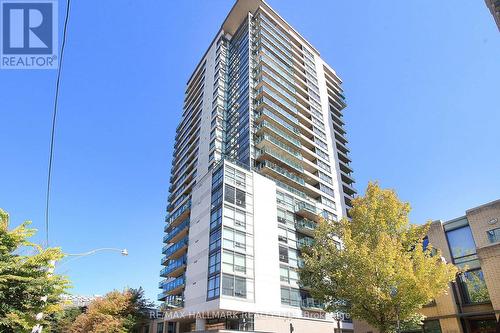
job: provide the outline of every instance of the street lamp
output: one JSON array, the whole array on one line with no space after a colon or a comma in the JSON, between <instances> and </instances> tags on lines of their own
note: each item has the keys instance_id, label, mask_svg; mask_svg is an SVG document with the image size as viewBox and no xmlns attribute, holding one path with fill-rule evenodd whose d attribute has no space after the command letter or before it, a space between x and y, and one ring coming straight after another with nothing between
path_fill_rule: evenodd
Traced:
<instances>
[{"instance_id":1,"label":"street lamp","mask_svg":"<svg viewBox=\"0 0 500 333\"><path fill-rule=\"evenodd\" d=\"M99 248L97 249L91 250L87 252L74 254L66 254L65 257L74 257L73 261L74 260L83 257L91 255L103 251L112 251L119 252L123 256L128 256L128 249L110 248ZM51 276L55 269L56 261L52 259L49 263L49 267L47 271L49 276ZM32 329L31 333L41 333L43 328L42 324L36 324ZM36 320L40 321L44 318L44 313L42 312L36 315ZM45 304L48 298L47 296L43 296L41 299ZM68 262L69 261L65 261L60 266ZM68 260L71 261L73 260Z\"/></svg>"},{"instance_id":2,"label":"street lamp","mask_svg":"<svg viewBox=\"0 0 500 333\"><path fill-rule=\"evenodd\" d=\"M400 333L400 317L399 319L400 311L400 307L398 303L396 306L396 333ZM395 299L398 293L398 291L397 287L392 287L390 293L392 298Z\"/></svg>"},{"instance_id":3,"label":"street lamp","mask_svg":"<svg viewBox=\"0 0 500 333\"><path fill-rule=\"evenodd\" d=\"M337 311L333 313L333 319L337 321L337 333L341 333L340 321L342 320L344 316L342 312L338 311Z\"/></svg>"}]
</instances>

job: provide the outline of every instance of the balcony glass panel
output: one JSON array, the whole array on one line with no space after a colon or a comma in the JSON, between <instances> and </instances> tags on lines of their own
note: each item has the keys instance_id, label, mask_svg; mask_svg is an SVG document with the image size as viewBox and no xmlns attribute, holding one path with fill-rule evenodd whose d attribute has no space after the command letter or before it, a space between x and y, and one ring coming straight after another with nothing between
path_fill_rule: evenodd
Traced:
<instances>
[{"instance_id":1,"label":"balcony glass panel","mask_svg":"<svg viewBox=\"0 0 500 333\"><path fill-rule=\"evenodd\" d=\"M165 251L165 256L168 257L180 249L184 246L188 244L188 236L187 236L183 238L183 239L167 248Z\"/></svg>"}]
</instances>

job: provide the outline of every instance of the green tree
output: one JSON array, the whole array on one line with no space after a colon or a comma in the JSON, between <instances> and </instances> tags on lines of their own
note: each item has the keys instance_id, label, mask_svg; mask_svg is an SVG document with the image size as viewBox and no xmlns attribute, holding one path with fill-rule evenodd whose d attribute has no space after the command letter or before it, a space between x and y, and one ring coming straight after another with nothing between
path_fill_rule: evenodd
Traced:
<instances>
[{"instance_id":1,"label":"green tree","mask_svg":"<svg viewBox=\"0 0 500 333\"><path fill-rule=\"evenodd\" d=\"M381 189L376 183L369 183L365 195L353 199L353 207L350 211L351 220L343 219L339 222L324 221L319 224L315 236L316 242L303 252L304 266L300 271L301 282L305 285L310 286L312 295L327 304L327 310L349 312L353 318L364 320L382 332L394 331L397 318L405 325L423 319L419 312L420 308L448 290L448 285L455 277L457 271L455 267L442 261L440 252L429 247L424 250L422 242L430 225L410 225L408 216L410 209L409 204L401 202L394 191ZM341 247L336 239L340 240Z\"/></svg>"},{"instance_id":2,"label":"green tree","mask_svg":"<svg viewBox=\"0 0 500 333\"><path fill-rule=\"evenodd\" d=\"M36 323L48 324L49 316L62 310L60 302L60 297L70 285L65 277L55 274L51 274L49 270L51 263L62 258L63 254L59 248L51 248L43 249L38 245L27 240L36 233L36 229L28 228L31 222L27 221L9 231L9 214L0 208L0 332L29 332ZM45 315L42 321L37 322L35 316L42 311ZM45 302L44 297L48 297Z\"/></svg>"},{"instance_id":3,"label":"green tree","mask_svg":"<svg viewBox=\"0 0 500 333\"><path fill-rule=\"evenodd\" d=\"M52 315L51 318L50 328L50 332L55 333L66 333L70 331L71 326L78 316L84 312L84 307L73 306L65 308L62 312L60 312Z\"/></svg>"},{"instance_id":4,"label":"green tree","mask_svg":"<svg viewBox=\"0 0 500 333\"><path fill-rule=\"evenodd\" d=\"M142 288L138 289L127 289L123 292L115 291L110 292L103 297L95 300L90 303L86 312L79 315L69 329L70 333L124 333L129 332L139 323L148 317L144 309L153 305L144 298L144 294Z\"/></svg>"}]
</instances>

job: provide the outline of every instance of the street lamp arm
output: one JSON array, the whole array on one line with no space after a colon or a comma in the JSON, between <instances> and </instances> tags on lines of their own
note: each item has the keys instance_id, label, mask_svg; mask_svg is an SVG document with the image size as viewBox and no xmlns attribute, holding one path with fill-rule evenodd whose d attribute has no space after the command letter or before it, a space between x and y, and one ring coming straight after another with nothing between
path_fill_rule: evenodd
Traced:
<instances>
[{"instance_id":1,"label":"street lamp arm","mask_svg":"<svg viewBox=\"0 0 500 333\"><path fill-rule=\"evenodd\" d=\"M111 248L99 248L97 249L96 249L86 252L74 254L65 254L65 256L70 257L81 257L95 254L95 253L103 251L114 251L119 252L123 255L127 257L128 253L127 249Z\"/></svg>"}]
</instances>

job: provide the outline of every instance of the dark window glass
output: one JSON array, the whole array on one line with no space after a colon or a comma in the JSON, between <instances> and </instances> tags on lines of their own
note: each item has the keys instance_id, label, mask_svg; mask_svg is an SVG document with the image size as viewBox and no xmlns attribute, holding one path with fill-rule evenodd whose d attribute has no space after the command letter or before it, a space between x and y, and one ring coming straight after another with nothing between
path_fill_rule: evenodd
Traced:
<instances>
[{"instance_id":1,"label":"dark window glass","mask_svg":"<svg viewBox=\"0 0 500 333\"><path fill-rule=\"evenodd\" d=\"M467 304L486 302L490 300L489 295L482 270L480 269L476 269L474 270L468 271L460 275L460 282L463 299L463 301Z\"/></svg>"},{"instance_id":2,"label":"dark window glass","mask_svg":"<svg viewBox=\"0 0 500 333\"><path fill-rule=\"evenodd\" d=\"M470 320L468 322L471 333L492 333L499 332L495 329L497 325L494 317L490 319Z\"/></svg>"},{"instance_id":3,"label":"dark window glass","mask_svg":"<svg viewBox=\"0 0 500 333\"><path fill-rule=\"evenodd\" d=\"M245 199L245 192L239 189L236 189L236 205L240 206L241 207L245 207L246 204Z\"/></svg>"},{"instance_id":4,"label":"dark window glass","mask_svg":"<svg viewBox=\"0 0 500 333\"><path fill-rule=\"evenodd\" d=\"M279 260L282 262L288 263L288 248L280 246L279 249Z\"/></svg>"},{"instance_id":5,"label":"dark window glass","mask_svg":"<svg viewBox=\"0 0 500 333\"><path fill-rule=\"evenodd\" d=\"M487 231L488 238L490 243L495 243L500 241L500 228L498 228L491 230Z\"/></svg>"},{"instance_id":6,"label":"dark window glass","mask_svg":"<svg viewBox=\"0 0 500 333\"><path fill-rule=\"evenodd\" d=\"M163 333L164 325L164 323L162 322L158 323L157 324L157 333Z\"/></svg>"},{"instance_id":7,"label":"dark window glass","mask_svg":"<svg viewBox=\"0 0 500 333\"><path fill-rule=\"evenodd\" d=\"M232 186L226 184L225 187L225 193L224 197L226 202L233 203L234 205L235 201L235 188Z\"/></svg>"},{"instance_id":8,"label":"dark window glass","mask_svg":"<svg viewBox=\"0 0 500 333\"><path fill-rule=\"evenodd\" d=\"M424 321L423 325L423 329L424 333L441 333L441 329L439 320L431 320L427 321Z\"/></svg>"},{"instance_id":9,"label":"dark window glass","mask_svg":"<svg viewBox=\"0 0 500 333\"><path fill-rule=\"evenodd\" d=\"M219 187L218 189L212 192L211 202L212 206L212 207L216 207L218 205L222 203L222 187Z\"/></svg>"}]
</instances>

